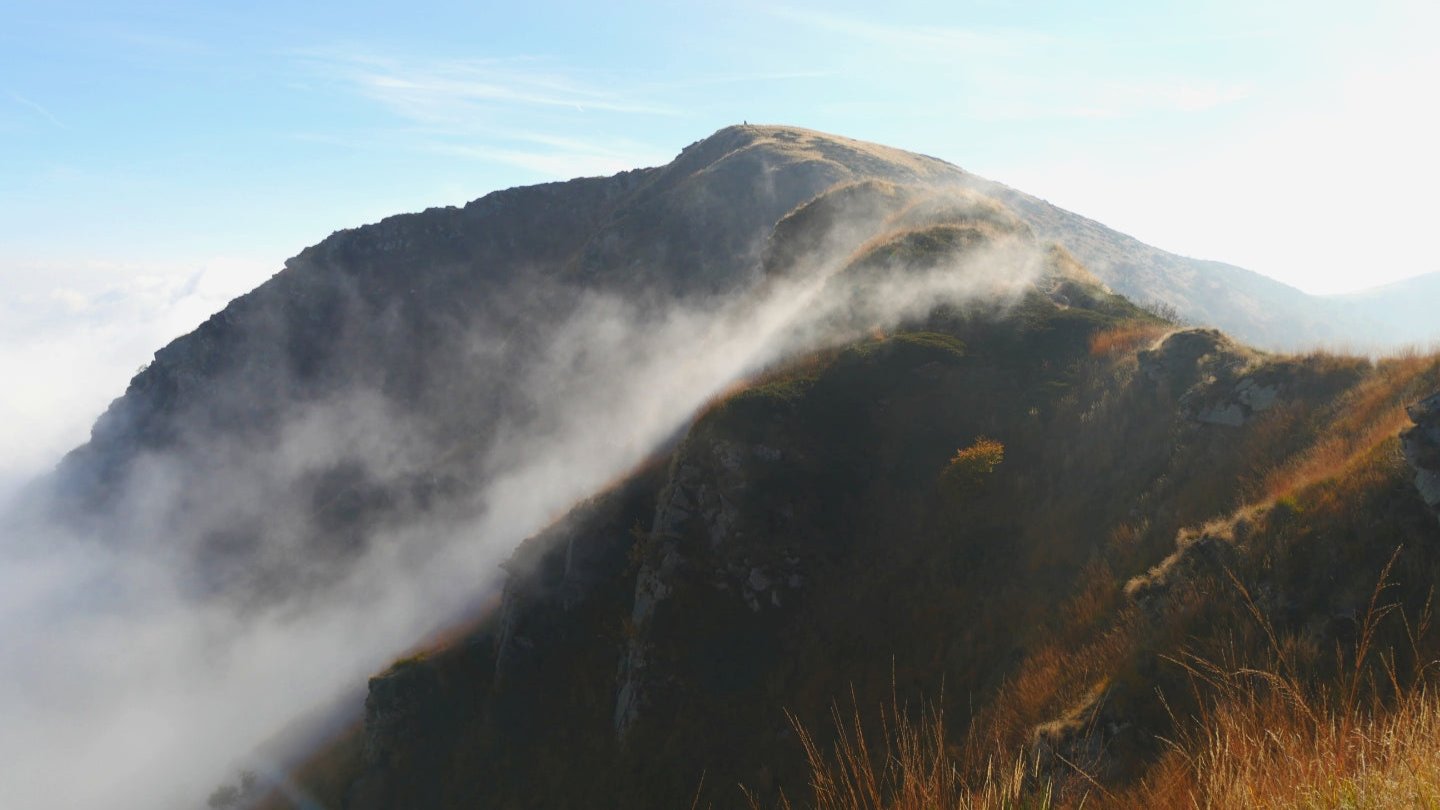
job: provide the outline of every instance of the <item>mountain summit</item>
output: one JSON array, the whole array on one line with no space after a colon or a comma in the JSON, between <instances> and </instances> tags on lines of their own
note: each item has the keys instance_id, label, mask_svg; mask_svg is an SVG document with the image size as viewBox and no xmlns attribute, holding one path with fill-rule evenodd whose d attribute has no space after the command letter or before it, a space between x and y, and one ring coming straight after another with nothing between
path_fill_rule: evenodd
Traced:
<instances>
[{"instance_id":1,"label":"mountain summit","mask_svg":"<svg viewBox=\"0 0 1440 810\"><path fill-rule=\"evenodd\" d=\"M668 166L492 193L461 208L432 209L337 233L285 263L287 269L164 349L96 425L92 441L63 466L84 490L110 484L137 451L179 442L187 413L202 421L264 422L279 393L312 398L358 380L424 399L433 385L427 368L455 362L453 337L477 324L525 344L526 323L563 317L566 296L582 289L685 299L733 292L753 282L769 231L792 209L828 189L869 181L909 188L974 190L1006 206L1041 240L1061 245L1113 290L1145 304L1161 304L1189 322L1211 325L1261 347L1283 348L1320 342L1358 342L1350 317L1337 314L1342 307L1238 268L1166 254L1089 220L931 158L797 127L730 126L688 147ZM549 284L554 295L519 307L505 292L520 285ZM224 387L224 402L212 401L207 393ZM438 408L451 411L454 392Z\"/></svg>"}]
</instances>

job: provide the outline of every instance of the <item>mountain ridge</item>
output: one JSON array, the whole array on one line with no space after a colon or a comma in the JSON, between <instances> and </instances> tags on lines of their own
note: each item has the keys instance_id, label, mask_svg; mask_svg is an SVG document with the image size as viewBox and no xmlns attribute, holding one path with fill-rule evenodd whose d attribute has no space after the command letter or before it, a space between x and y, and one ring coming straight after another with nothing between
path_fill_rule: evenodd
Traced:
<instances>
[{"instance_id":1,"label":"mountain ridge","mask_svg":"<svg viewBox=\"0 0 1440 810\"><path fill-rule=\"evenodd\" d=\"M1209 552L1255 582L1304 594L1304 609L1266 595L1279 627L1307 627L1326 611L1350 611L1356 577L1372 575L1377 549L1324 544L1346 589L1324 596L1265 567L1293 556L1296 528L1363 494L1391 536L1409 539L1405 570L1429 572L1435 523L1394 450L1405 404L1437 385L1434 358L1385 361L1253 350L1211 328L1180 328L1117 293L1281 339L1319 328L1290 289L1234 267L1179 258L936 159L796 128L745 125L696 141L667 166L512 190L332 234L196 330L163 348L58 470L56 512L83 536L165 561L196 606L234 605L238 616L295 618L339 593L377 627L398 614L366 661L403 648L503 588L502 607L440 650L402 660L371 680L365 724L321 770L299 768L296 778L337 806L363 808L499 805L672 806L694 797L701 772L751 786L766 802L805 784L805 764L784 711L812 725L845 690L875 706L887 686L911 700L939 700L958 726L994 735L994 751L1034 743L1045 773L1066 791L1084 789L1056 763L1078 757L1119 790L1155 763L1166 725L1147 688L1178 683L1162 662L1180 651L1155 639L1187 627L1201 609L1229 616ZM1049 671L1059 649L1096 656L1070 675ZM1203 580L1198 603L1171 598ZM960 691L938 698L937 674ZM1060 722L1083 714L1110 725ZM1327 624L1315 639L1344 638ZM572 783L546 777L571 767Z\"/></svg>"},{"instance_id":2,"label":"mountain ridge","mask_svg":"<svg viewBox=\"0 0 1440 810\"><path fill-rule=\"evenodd\" d=\"M495 191L459 207L432 208L420 213L395 215L370 225L338 231L285 263L290 283L274 278L228 305L194 332L198 344L221 339L230 320L242 315L270 284L291 287L280 294L297 295L293 277L308 267L349 260L353 251L381 256L419 235L410 229L427 221L442 244L456 239L461 220L483 218L489 231L502 231L502 243L514 246L517 238L543 262L550 244L550 259L570 264L573 272L592 277L623 260L606 254L605 238L591 237L577 254L562 259L565 241L528 238L522 222L504 225L506 213L521 209L529 220L555 200L599 196L596 216L606 217L608 195L637 196L672 188L684 178L686 170L713 172L716 163L764 147L791 158L819 156L822 178L802 185L812 189L839 181L840 171L823 171L830 159L825 151L848 153L871 167L878 161L882 178L942 179L992 194L1025 212L1040 238L1061 242L1108 285L1138 301L1171 306L1188 321L1218 326L1246 341L1279 349L1308 345L1357 344L1345 325L1356 321L1376 331L1383 319L1372 305L1363 312L1353 302L1377 298L1384 310L1397 310L1416 299L1403 287L1391 295L1362 293L1326 301L1233 265L1176 256L1151 247L1106 226L940 160L793 127L742 125L725 128L685 148L670 167L638 169L605 178L587 178ZM197 354L186 350L190 336L182 336L158 351L154 362L126 390L142 395L153 388L174 388L156 379L168 359ZM94 440L103 441L112 433L135 432L129 427L110 427L113 422L127 423L121 396L97 422ZM667 266L669 256L653 254L624 259L626 268ZM1207 303L1193 292L1197 280L1203 280L1207 291L1231 293L1230 298ZM639 273L631 289L658 281L652 274ZM608 214L621 221L637 216L622 207ZM727 245L708 244L697 253L723 253ZM563 216L547 231L564 232ZM632 242L623 234L611 238L620 243ZM454 264L459 256L440 258ZM1336 300L1343 306L1324 306Z\"/></svg>"}]
</instances>

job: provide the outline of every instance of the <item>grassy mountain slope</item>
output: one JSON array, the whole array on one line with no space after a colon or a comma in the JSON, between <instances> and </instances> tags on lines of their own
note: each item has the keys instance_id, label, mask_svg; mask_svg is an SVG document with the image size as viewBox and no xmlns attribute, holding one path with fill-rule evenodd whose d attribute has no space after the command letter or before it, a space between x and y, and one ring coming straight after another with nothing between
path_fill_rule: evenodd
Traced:
<instances>
[{"instance_id":1,"label":"grassy mountain slope","mask_svg":"<svg viewBox=\"0 0 1440 810\"><path fill-rule=\"evenodd\" d=\"M517 561L503 610L459 645L397 666L373 681L363 755L350 760L349 806L688 806L745 806L742 783L761 804L806 796L811 773L791 717L828 751L833 703L857 706L862 730L881 740L878 706L936 704L947 719L940 757L977 785L994 757L1026 757L1026 793L1140 805L1206 793L1208 773L1164 740L1204 740L1215 715L1233 710L1238 671L1277 672L1319 696L1352 684L1387 701L1413 686L1436 641L1397 617L1423 615L1440 560L1432 551L1440 531L1397 454L1404 404L1440 385L1440 360L1416 356L1378 363L1329 355L1283 356L1255 352L1208 330L1174 331L1084 278L1064 253L1051 253L1047 272L1009 309L939 310L899 331L806 358L771 373L714 404L670 456L528 545ZM1398 545L1383 603L1405 606L1366 631L1368 600ZM1355 663L1360 635L1396 672L1394 685L1375 677L1378 654ZM582 547L608 548L593 568L574 560Z\"/></svg>"}]
</instances>

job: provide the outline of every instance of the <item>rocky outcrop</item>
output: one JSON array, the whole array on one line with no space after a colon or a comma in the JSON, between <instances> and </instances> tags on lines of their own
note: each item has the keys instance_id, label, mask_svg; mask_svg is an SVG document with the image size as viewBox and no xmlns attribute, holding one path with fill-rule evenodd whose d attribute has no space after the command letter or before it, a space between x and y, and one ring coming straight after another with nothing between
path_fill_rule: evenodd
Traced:
<instances>
[{"instance_id":1,"label":"rocky outcrop","mask_svg":"<svg viewBox=\"0 0 1440 810\"><path fill-rule=\"evenodd\" d=\"M1415 473L1415 486L1428 506L1440 516L1440 391L1408 407L1407 412L1414 425L1401 433L1401 443L1404 457Z\"/></svg>"},{"instance_id":2,"label":"rocky outcrop","mask_svg":"<svg viewBox=\"0 0 1440 810\"><path fill-rule=\"evenodd\" d=\"M1199 381L1203 361L1215 356L1231 345L1231 341L1216 329L1186 329L1172 333L1153 349L1142 350L1138 355L1140 372L1155 383L1168 386L1177 392L1183 392Z\"/></svg>"},{"instance_id":3,"label":"rocky outcrop","mask_svg":"<svg viewBox=\"0 0 1440 810\"><path fill-rule=\"evenodd\" d=\"M1283 393L1283 381L1278 371L1256 366L1256 356L1215 329L1186 329L1171 334L1158 347L1139 352L1140 372L1159 388L1176 398L1181 411L1191 421L1202 424L1229 427L1242 427L1256 414L1270 409L1280 401Z\"/></svg>"},{"instance_id":4,"label":"rocky outcrop","mask_svg":"<svg viewBox=\"0 0 1440 810\"><path fill-rule=\"evenodd\" d=\"M1117 759L1112 753L1117 748L1134 744L1134 738L1139 736L1137 726L1117 709L1110 690L1099 684L1062 717L1034 728L1031 738L1031 753L1038 777L1053 782L1072 778L1077 766L1091 777L1108 778L1115 774Z\"/></svg>"},{"instance_id":5,"label":"rocky outcrop","mask_svg":"<svg viewBox=\"0 0 1440 810\"><path fill-rule=\"evenodd\" d=\"M1207 391L1196 390L1189 401L1182 397L1182 404L1187 415L1195 421L1206 424L1236 427L1244 425L1257 413L1270 409L1280 399L1280 383L1262 381L1255 376L1247 376Z\"/></svg>"},{"instance_id":6,"label":"rocky outcrop","mask_svg":"<svg viewBox=\"0 0 1440 810\"><path fill-rule=\"evenodd\" d=\"M366 704L366 727L364 755L367 762L382 767L391 764L403 747L399 742L418 734L425 724L426 707L439 689L438 680L434 671L423 659L413 659L398 663L382 674L371 679Z\"/></svg>"},{"instance_id":7,"label":"rocky outcrop","mask_svg":"<svg viewBox=\"0 0 1440 810\"><path fill-rule=\"evenodd\" d=\"M1244 510L1223 521L1218 521L1198 529L1181 531L1176 539L1176 550L1147 572L1128 581L1124 590L1125 595L1140 607L1143 615L1152 621L1158 621L1174 607L1174 596L1203 578L1217 576L1234 562L1236 544L1243 544L1254 529L1257 511Z\"/></svg>"},{"instance_id":8,"label":"rocky outcrop","mask_svg":"<svg viewBox=\"0 0 1440 810\"><path fill-rule=\"evenodd\" d=\"M391 807L393 803L392 773L409 765L409 759L428 750L427 739L433 736L439 713L443 711L442 690L436 670L421 658L400 661L384 673L370 679L366 701L362 756L365 771L351 786L345 804L352 810L368 810Z\"/></svg>"},{"instance_id":9,"label":"rocky outcrop","mask_svg":"<svg viewBox=\"0 0 1440 810\"><path fill-rule=\"evenodd\" d=\"M690 441L676 458L669 481L661 492L636 579L634 603L627 626L627 639L619 675L614 720L615 733L622 738L636 719L645 700L653 643L649 631L662 604L673 595L681 574L691 576L719 592L716 598L740 598L752 613L784 605L786 591L802 588L804 581L798 557L776 555L745 547L745 520L738 507L757 476L757 468L781 461L782 451L762 444L746 445L720 438L703 436ZM782 523L786 517L783 507L777 517Z\"/></svg>"},{"instance_id":10,"label":"rocky outcrop","mask_svg":"<svg viewBox=\"0 0 1440 810\"><path fill-rule=\"evenodd\" d=\"M621 650L617 626L634 590L629 553L636 536L631 529L654 512L655 496L666 476L662 458L638 468L629 479L577 505L568 514L522 544L503 566L508 575L499 601L441 647L400 661L370 680L356 762L341 803L330 805L355 810L408 807L495 806L576 806L539 797L531 785L520 803L493 783L514 757L523 761L542 757L555 741L550 735L564 726L568 744L574 745L580 729L594 728L594 739L610 745L609 723L617 659ZM567 764L573 774L582 766L572 758Z\"/></svg>"},{"instance_id":11,"label":"rocky outcrop","mask_svg":"<svg viewBox=\"0 0 1440 810\"><path fill-rule=\"evenodd\" d=\"M508 572L498 613L494 647L496 683L503 687L514 681L526 681L538 665L534 658L535 647L554 645L569 613L583 606L624 570L627 552L634 539L627 520L653 497L658 476L648 471L629 484L578 505L562 519L524 543L502 567Z\"/></svg>"}]
</instances>

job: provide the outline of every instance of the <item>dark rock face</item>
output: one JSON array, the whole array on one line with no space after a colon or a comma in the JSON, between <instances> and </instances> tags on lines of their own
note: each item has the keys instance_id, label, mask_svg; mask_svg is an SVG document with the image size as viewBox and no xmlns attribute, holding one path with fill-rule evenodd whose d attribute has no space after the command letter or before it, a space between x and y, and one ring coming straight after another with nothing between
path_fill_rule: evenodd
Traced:
<instances>
[{"instance_id":1,"label":"dark rock face","mask_svg":"<svg viewBox=\"0 0 1440 810\"><path fill-rule=\"evenodd\" d=\"M1182 411L1189 419L1199 424L1235 428L1245 425L1255 416L1274 407L1288 396L1286 374L1274 368L1262 368L1255 354L1214 329L1185 329L1168 335L1157 347L1139 352L1140 371L1158 387L1174 397Z\"/></svg>"},{"instance_id":2,"label":"dark rock face","mask_svg":"<svg viewBox=\"0 0 1440 810\"><path fill-rule=\"evenodd\" d=\"M683 578L687 567L710 587L744 603L752 613L779 608L804 586L800 557L746 544L746 534L761 536L795 518L795 505L781 503L762 516L746 515L736 506L752 500L751 482L763 479L782 459L783 451L760 443L745 445L719 437L688 442L676 458L668 485L662 490L649 537L650 545L637 573L633 607L629 620L630 631L620 669L614 715L615 733L623 739L642 711L651 685L647 676L655 646L651 634L657 615ZM767 525L752 525L756 519Z\"/></svg>"},{"instance_id":3,"label":"dark rock face","mask_svg":"<svg viewBox=\"0 0 1440 810\"><path fill-rule=\"evenodd\" d=\"M1188 329L1176 332L1166 337L1157 348L1140 351L1139 355L1140 371L1153 381L1171 387L1176 394L1182 393L1200 381L1203 370L1201 366L1202 361L1215 356L1234 344L1216 329Z\"/></svg>"},{"instance_id":4,"label":"dark rock face","mask_svg":"<svg viewBox=\"0 0 1440 810\"><path fill-rule=\"evenodd\" d=\"M365 709L362 758L345 794L346 810L494 806L584 806L601 794L614 767L610 715L622 646L622 620L633 592L631 550L637 538L632 528L652 515L665 468L663 458L635 472L626 482L581 504L549 528L524 543L504 566L509 574L499 603L456 641L431 654L402 661L370 680ZM546 787L527 776L531 764L562 762L567 776Z\"/></svg>"},{"instance_id":5,"label":"dark rock face","mask_svg":"<svg viewBox=\"0 0 1440 810\"><path fill-rule=\"evenodd\" d=\"M1440 392L1406 408L1414 426L1401 433L1402 449L1406 460L1415 472L1415 486L1428 506L1440 516Z\"/></svg>"},{"instance_id":6,"label":"dark rock face","mask_svg":"<svg viewBox=\"0 0 1440 810\"><path fill-rule=\"evenodd\" d=\"M417 798L396 775L412 773L425 767L425 758L443 756L443 745L449 741L445 729L448 698L435 665L420 659L400 663L370 680L365 706L363 750L363 772L350 784L345 801L347 810L380 810L396 806L397 799L413 800ZM433 805L434 790L422 792Z\"/></svg>"},{"instance_id":7,"label":"dark rock face","mask_svg":"<svg viewBox=\"0 0 1440 810\"><path fill-rule=\"evenodd\" d=\"M435 698L440 690L437 674L433 668L426 665L423 658L399 663L383 674L371 679L366 704L366 724L364 754L367 763L378 768L398 767L405 748L423 739L426 727L434 721L429 715L434 711Z\"/></svg>"}]
</instances>

